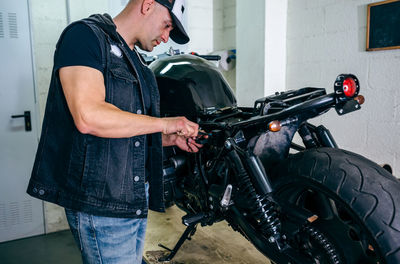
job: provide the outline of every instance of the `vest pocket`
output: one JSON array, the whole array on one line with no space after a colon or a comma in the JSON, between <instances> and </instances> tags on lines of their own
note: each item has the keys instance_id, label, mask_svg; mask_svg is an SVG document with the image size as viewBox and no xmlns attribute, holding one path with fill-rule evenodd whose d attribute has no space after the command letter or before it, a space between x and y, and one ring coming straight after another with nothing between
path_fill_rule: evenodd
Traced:
<instances>
[{"instance_id":1,"label":"vest pocket","mask_svg":"<svg viewBox=\"0 0 400 264\"><path fill-rule=\"evenodd\" d=\"M106 174L107 172L105 164L106 162L107 139L101 138L95 138L86 146L83 159L82 175L80 185L81 191L85 193L86 195L102 199L104 190Z\"/></svg>"},{"instance_id":2,"label":"vest pocket","mask_svg":"<svg viewBox=\"0 0 400 264\"><path fill-rule=\"evenodd\" d=\"M125 69L121 67L117 67L119 68L111 68L110 71L113 77L122 81L124 81L128 83L138 83L138 82L134 75Z\"/></svg>"},{"instance_id":3,"label":"vest pocket","mask_svg":"<svg viewBox=\"0 0 400 264\"><path fill-rule=\"evenodd\" d=\"M133 112L137 112L135 107L138 99L136 95L138 87L138 82L136 78L129 72L123 68L119 67L117 68L112 68L110 69L106 100L120 109L124 111Z\"/></svg>"},{"instance_id":4,"label":"vest pocket","mask_svg":"<svg viewBox=\"0 0 400 264\"><path fill-rule=\"evenodd\" d=\"M81 176L81 180L80 185L82 189L84 188L83 183L85 176L87 173L87 168L88 164L87 163L87 159L88 145L86 144L84 148L83 157L82 172Z\"/></svg>"}]
</instances>

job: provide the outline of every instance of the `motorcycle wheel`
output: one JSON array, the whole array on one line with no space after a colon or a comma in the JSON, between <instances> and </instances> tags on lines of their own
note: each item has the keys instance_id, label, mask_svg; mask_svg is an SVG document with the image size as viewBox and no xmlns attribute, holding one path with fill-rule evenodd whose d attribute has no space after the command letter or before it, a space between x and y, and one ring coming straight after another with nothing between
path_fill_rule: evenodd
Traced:
<instances>
[{"instance_id":1,"label":"motorcycle wheel","mask_svg":"<svg viewBox=\"0 0 400 264\"><path fill-rule=\"evenodd\" d=\"M300 233L288 240L293 247L306 254L316 263L339 264L343 263L352 264L361 263L365 264L376 263L399 264L400 260L400 186L399 180L375 163L359 155L344 150L328 148L321 148L308 150L292 155L275 167L268 173L272 177L275 193L275 199L299 207L307 209L317 215L318 219L307 226ZM282 232L287 233L284 222L282 222Z\"/></svg>"}]
</instances>

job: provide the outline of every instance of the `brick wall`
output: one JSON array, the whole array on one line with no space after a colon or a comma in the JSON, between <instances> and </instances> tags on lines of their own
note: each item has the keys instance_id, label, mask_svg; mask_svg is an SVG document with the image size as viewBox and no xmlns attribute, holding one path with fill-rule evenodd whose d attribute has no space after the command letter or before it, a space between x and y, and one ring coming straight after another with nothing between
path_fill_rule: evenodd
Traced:
<instances>
[{"instance_id":1,"label":"brick wall","mask_svg":"<svg viewBox=\"0 0 400 264\"><path fill-rule=\"evenodd\" d=\"M379 163L390 163L394 168L394 174L400 176L400 143L399 139L400 123L400 73L400 50L393 50L369 52L365 52L366 38L367 4L378 1L362 0L288 0L287 54L287 89L295 89L307 86L326 87L329 93L333 91L333 83L337 75L341 73L353 73L359 78L361 86L361 93L366 97L366 101L361 110L341 117L333 110L315 121L316 125L321 123L330 129L340 147L359 153Z\"/></svg>"}]
</instances>

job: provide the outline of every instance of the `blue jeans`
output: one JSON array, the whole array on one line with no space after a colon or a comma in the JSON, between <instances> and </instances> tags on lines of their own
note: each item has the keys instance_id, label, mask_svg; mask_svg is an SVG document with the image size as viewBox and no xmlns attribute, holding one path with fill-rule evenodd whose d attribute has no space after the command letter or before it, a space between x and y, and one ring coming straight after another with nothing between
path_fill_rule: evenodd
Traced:
<instances>
[{"instance_id":1,"label":"blue jeans","mask_svg":"<svg viewBox=\"0 0 400 264\"><path fill-rule=\"evenodd\" d=\"M69 209L65 209L66 214L69 225L75 240L81 252L83 263L88 264L138 264L142 263L142 258L147 221L147 218L130 219L132 218L118 218L98 216L91 215L81 212L74 211ZM148 184L146 184L146 197L148 197Z\"/></svg>"}]
</instances>

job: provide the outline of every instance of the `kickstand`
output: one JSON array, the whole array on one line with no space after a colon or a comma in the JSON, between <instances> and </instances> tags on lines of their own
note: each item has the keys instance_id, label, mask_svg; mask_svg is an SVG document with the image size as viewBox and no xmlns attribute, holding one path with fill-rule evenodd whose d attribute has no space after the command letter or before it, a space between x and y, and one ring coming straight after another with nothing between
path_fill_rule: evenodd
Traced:
<instances>
[{"instance_id":1,"label":"kickstand","mask_svg":"<svg viewBox=\"0 0 400 264\"><path fill-rule=\"evenodd\" d=\"M162 257L157 261L159 261L163 262L164 261L171 261L172 259L175 255L186 240L190 240L196 231L196 228L197 224L193 224L188 226L178 241L175 246L172 250L165 246L161 244L157 245L169 251L170 253L169 255Z\"/></svg>"}]
</instances>

